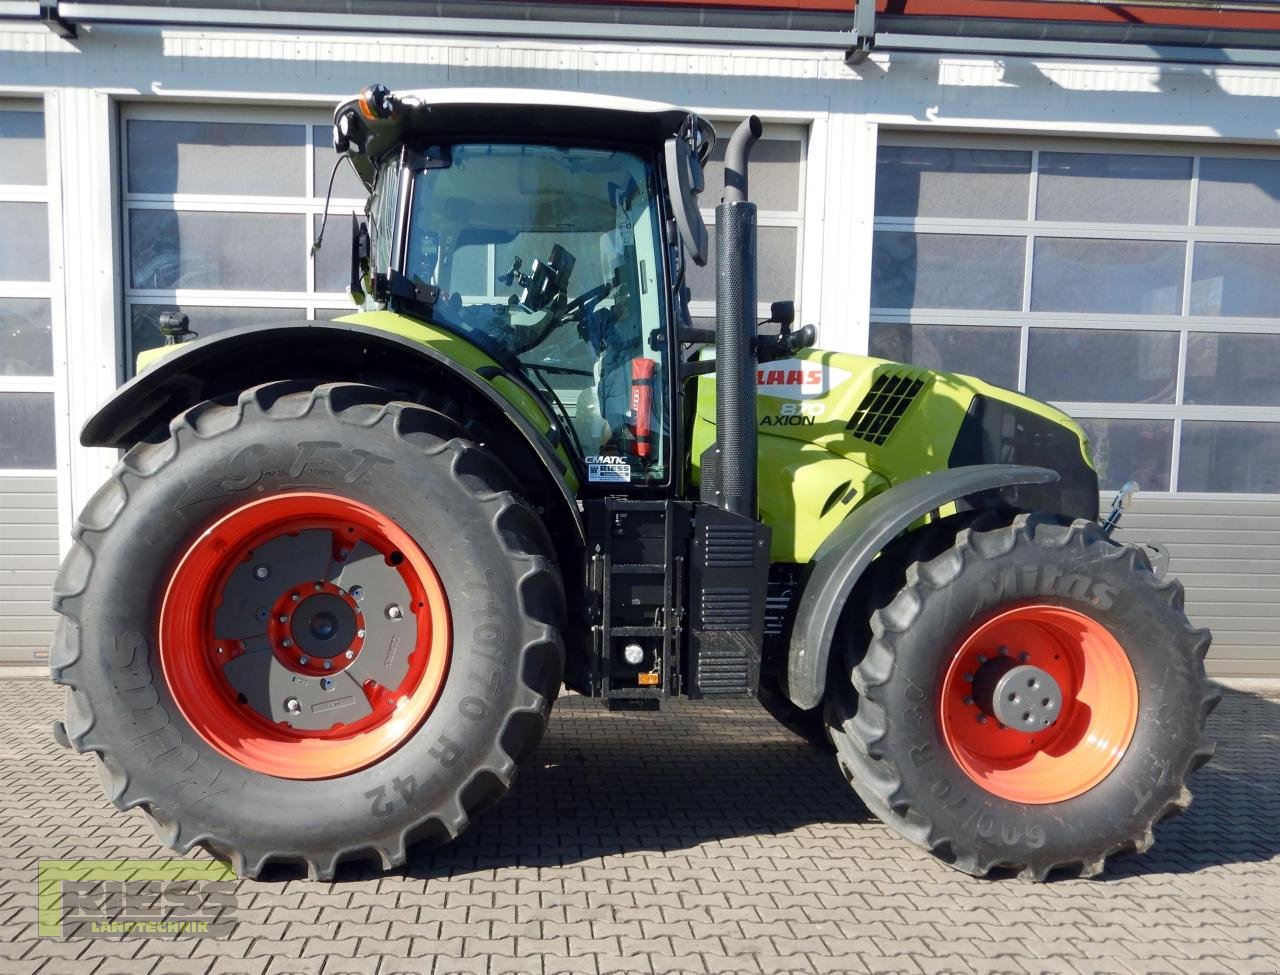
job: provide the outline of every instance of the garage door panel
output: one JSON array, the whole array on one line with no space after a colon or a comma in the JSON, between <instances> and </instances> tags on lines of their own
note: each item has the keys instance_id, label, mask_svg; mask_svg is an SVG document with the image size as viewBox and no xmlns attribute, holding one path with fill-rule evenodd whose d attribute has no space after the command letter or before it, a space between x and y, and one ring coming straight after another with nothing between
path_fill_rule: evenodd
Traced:
<instances>
[{"instance_id":1,"label":"garage door panel","mask_svg":"<svg viewBox=\"0 0 1280 975\"><path fill-rule=\"evenodd\" d=\"M1280 576L1261 577L1244 575L1236 576L1208 574L1202 575L1175 570L1175 575L1186 587L1195 591L1197 595L1196 603L1200 600L1215 600L1220 596L1237 602L1248 603L1275 604L1280 598Z\"/></svg>"},{"instance_id":2,"label":"garage door panel","mask_svg":"<svg viewBox=\"0 0 1280 975\"><path fill-rule=\"evenodd\" d=\"M1219 624L1229 627L1250 628L1257 626L1270 626L1280 622L1280 615L1277 611L1274 599L1240 600L1233 591L1230 601L1209 598L1188 600L1186 604L1186 610L1189 616L1201 620L1216 618L1227 621Z\"/></svg>"},{"instance_id":3,"label":"garage door panel","mask_svg":"<svg viewBox=\"0 0 1280 975\"><path fill-rule=\"evenodd\" d=\"M56 496L45 493L12 489L6 489L0 496L0 504L7 508L29 509L33 510L50 509L55 509L57 502Z\"/></svg>"},{"instance_id":4,"label":"garage door panel","mask_svg":"<svg viewBox=\"0 0 1280 975\"><path fill-rule=\"evenodd\" d=\"M1266 548L1280 548L1280 530L1256 530L1244 528L1232 529L1227 528L1219 529L1206 526L1202 529L1181 529L1157 524L1146 530L1125 526L1126 535L1136 541L1147 539L1167 546L1171 549L1182 542L1199 543L1222 546L1247 545L1261 545Z\"/></svg>"},{"instance_id":5,"label":"garage door panel","mask_svg":"<svg viewBox=\"0 0 1280 975\"><path fill-rule=\"evenodd\" d=\"M47 150L43 104L38 100L22 100L0 97L0 468L8 472L0 477L0 662L29 662L47 647L56 621L48 605L58 555L57 492L53 471L57 466L56 448L54 355L55 261L51 261L49 213L56 196L50 189L46 165Z\"/></svg>"},{"instance_id":6,"label":"garage door panel","mask_svg":"<svg viewBox=\"0 0 1280 975\"><path fill-rule=\"evenodd\" d=\"M1153 540L1168 545L1171 572L1186 586L1186 611L1191 622L1212 629L1215 639L1206 664L1211 675L1280 675L1280 528L1280 501L1159 497L1138 495L1115 535L1121 541Z\"/></svg>"},{"instance_id":7,"label":"garage door panel","mask_svg":"<svg viewBox=\"0 0 1280 975\"><path fill-rule=\"evenodd\" d=\"M0 521L12 522L21 521L35 525L56 525L58 514L56 508L49 507L33 508L23 508L9 505L9 498L0 498Z\"/></svg>"},{"instance_id":8,"label":"garage door panel","mask_svg":"<svg viewBox=\"0 0 1280 975\"><path fill-rule=\"evenodd\" d=\"M1204 502L1200 502L1202 508L1197 512L1153 512L1149 514L1126 513L1124 520L1129 529L1158 526L1162 529L1183 531L1262 530L1280 532L1280 515L1270 514L1264 503L1257 502L1260 510L1231 514L1216 512L1212 522L1205 515Z\"/></svg>"},{"instance_id":9,"label":"garage door panel","mask_svg":"<svg viewBox=\"0 0 1280 975\"><path fill-rule=\"evenodd\" d=\"M1276 668L1273 660L1265 659L1224 659L1217 662L1215 669L1211 676L1222 679L1239 678L1250 678L1267 680L1275 676Z\"/></svg>"}]
</instances>

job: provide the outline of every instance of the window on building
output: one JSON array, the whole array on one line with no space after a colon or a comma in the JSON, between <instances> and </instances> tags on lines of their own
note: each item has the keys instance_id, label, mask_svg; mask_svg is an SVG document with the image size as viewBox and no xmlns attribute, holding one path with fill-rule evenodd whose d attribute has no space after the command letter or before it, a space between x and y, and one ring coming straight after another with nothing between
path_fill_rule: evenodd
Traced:
<instances>
[{"instance_id":1,"label":"window on building","mask_svg":"<svg viewBox=\"0 0 1280 975\"><path fill-rule=\"evenodd\" d=\"M48 199L43 108L38 102L0 100L0 472L51 472L56 466L53 361Z\"/></svg>"},{"instance_id":2,"label":"window on building","mask_svg":"<svg viewBox=\"0 0 1280 975\"><path fill-rule=\"evenodd\" d=\"M362 211L366 192L345 162L336 172L328 229L322 249L312 258L309 248L319 227L326 193L335 162L328 116L323 110L186 109L139 105L122 112L122 154L127 352L130 365L140 351L163 343L158 327L161 312L175 308L190 315L192 329L204 336L253 323L333 318L355 310L345 292L350 254L349 214Z\"/></svg>"},{"instance_id":3,"label":"window on building","mask_svg":"<svg viewBox=\"0 0 1280 975\"><path fill-rule=\"evenodd\" d=\"M1090 435L1106 489L1135 478L1147 492L1280 494L1280 173L1280 157L1249 148L1216 147L1210 151L1111 143L925 136L883 132L877 161L870 353L976 376L1054 403L1079 419Z\"/></svg>"},{"instance_id":4,"label":"window on building","mask_svg":"<svg viewBox=\"0 0 1280 975\"><path fill-rule=\"evenodd\" d=\"M794 300L800 305L801 244L803 221L807 131L804 127L767 123L764 137L752 151L750 169L750 195L757 205L758 309L761 318L767 317L771 301ZM719 138L705 170L705 188L700 197L710 237L710 258L706 267L691 266L688 272L692 317L713 319L715 308L715 211L724 189L724 158L728 140L737 124L737 120L714 120Z\"/></svg>"}]
</instances>

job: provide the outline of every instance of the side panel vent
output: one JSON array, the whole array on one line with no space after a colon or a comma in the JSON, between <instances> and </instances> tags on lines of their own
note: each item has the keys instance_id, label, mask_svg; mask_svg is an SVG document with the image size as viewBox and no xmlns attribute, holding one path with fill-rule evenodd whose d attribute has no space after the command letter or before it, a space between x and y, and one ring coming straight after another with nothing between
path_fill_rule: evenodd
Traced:
<instances>
[{"instance_id":1,"label":"side panel vent","mask_svg":"<svg viewBox=\"0 0 1280 975\"><path fill-rule=\"evenodd\" d=\"M701 595L701 629L706 630L749 630L752 625L752 590L747 587L720 587L718 588L703 588Z\"/></svg>"},{"instance_id":2,"label":"side panel vent","mask_svg":"<svg viewBox=\"0 0 1280 975\"><path fill-rule=\"evenodd\" d=\"M876 378L871 388L857 408L847 426L853 436L876 445L884 443L924 385L924 380L910 375L897 375L885 372Z\"/></svg>"},{"instance_id":3,"label":"side panel vent","mask_svg":"<svg viewBox=\"0 0 1280 975\"><path fill-rule=\"evenodd\" d=\"M754 564L756 533L754 525L719 525L709 524L703 526L704 536L706 566L713 568L749 568Z\"/></svg>"}]
</instances>

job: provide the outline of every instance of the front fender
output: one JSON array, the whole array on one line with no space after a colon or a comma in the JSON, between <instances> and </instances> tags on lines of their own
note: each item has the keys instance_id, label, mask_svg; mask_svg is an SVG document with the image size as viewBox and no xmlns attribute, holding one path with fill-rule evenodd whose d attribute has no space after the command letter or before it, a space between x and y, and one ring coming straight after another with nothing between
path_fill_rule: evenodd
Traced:
<instances>
[{"instance_id":1,"label":"front fender","mask_svg":"<svg viewBox=\"0 0 1280 975\"><path fill-rule=\"evenodd\" d=\"M576 502L577 471L563 444L559 422L530 391L495 362L467 345L485 363L464 365L427 343L377 327L351 322L306 321L294 323L274 323L235 329L187 344L158 361L117 390L85 424L80 437L82 445L128 449L189 407L213 397L271 381L296 378L312 381L364 381L378 386L384 377L395 385L429 387L432 382L456 384L504 419L533 452L578 531L579 540L585 537Z\"/></svg>"},{"instance_id":2,"label":"front fender","mask_svg":"<svg viewBox=\"0 0 1280 975\"><path fill-rule=\"evenodd\" d=\"M1014 486L1057 482L1059 474L1046 468L999 464L950 468L905 481L875 496L853 511L817 550L796 613L788 652L786 690L788 698L802 710L818 706L824 693L830 650L839 617L853 588L876 554L917 519L945 505L982 492Z\"/></svg>"}]
</instances>

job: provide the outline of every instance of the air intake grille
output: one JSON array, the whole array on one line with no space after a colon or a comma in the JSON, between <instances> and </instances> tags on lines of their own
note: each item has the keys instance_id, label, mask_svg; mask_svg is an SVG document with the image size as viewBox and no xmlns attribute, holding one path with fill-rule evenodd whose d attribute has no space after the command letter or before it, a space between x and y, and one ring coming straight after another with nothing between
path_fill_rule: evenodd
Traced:
<instances>
[{"instance_id":1,"label":"air intake grille","mask_svg":"<svg viewBox=\"0 0 1280 975\"><path fill-rule=\"evenodd\" d=\"M910 375L881 374L876 379L849 422L847 427L853 436L876 445L883 444L892 432L900 419L924 385L924 380Z\"/></svg>"}]
</instances>

